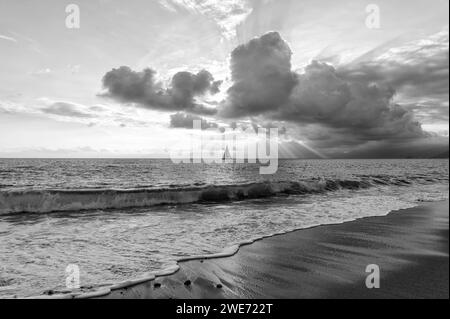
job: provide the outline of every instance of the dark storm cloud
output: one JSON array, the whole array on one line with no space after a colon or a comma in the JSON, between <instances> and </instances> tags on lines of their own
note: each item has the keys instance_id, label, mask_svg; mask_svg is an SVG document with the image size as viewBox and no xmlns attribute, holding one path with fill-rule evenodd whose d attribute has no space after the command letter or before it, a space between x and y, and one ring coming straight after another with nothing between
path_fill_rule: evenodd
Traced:
<instances>
[{"instance_id":1,"label":"dark storm cloud","mask_svg":"<svg viewBox=\"0 0 450 319\"><path fill-rule=\"evenodd\" d=\"M80 118L92 118L96 116L94 115L89 113L84 110L77 105L72 103L66 102L56 102L46 107L41 109L41 111L47 114L50 114L62 116Z\"/></svg>"},{"instance_id":2,"label":"dark storm cloud","mask_svg":"<svg viewBox=\"0 0 450 319\"><path fill-rule=\"evenodd\" d=\"M283 104L273 116L284 120L293 121L304 124L318 124L338 131L342 134L348 134L355 140L365 141L387 139L404 139L422 137L426 135L422 130L420 124L415 120L412 112L393 102L395 91L391 86L381 83L360 80L356 81L349 80L337 73L335 69L330 65L318 62L312 62L299 77L299 83L293 91L288 104Z\"/></svg>"},{"instance_id":3,"label":"dark storm cloud","mask_svg":"<svg viewBox=\"0 0 450 319\"><path fill-rule=\"evenodd\" d=\"M196 120L201 121L201 125L202 129L218 128L218 124L210 122L198 116L182 113L177 113L170 116L170 127L173 128L178 128L193 129L194 127L194 121Z\"/></svg>"},{"instance_id":4,"label":"dark storm cloud","mask_svg":"<svg viewBox=\"0 0 450 319\"><path fill-rule=\"evenodd\" d=\"M423 75L421 79L413 77L427 70L404 70L390 80L386 80L382 73L367 72L366 68L357 69L357 65L348 70L337 70L329 64L314 61L305 68L304 72L297 74L291 71L291 52L288 45L282 39L278 33L269 33L235 49L231 57L231 66L233 85L229 90L227 100L223 103L220 114L226 117L237 118L259 116L267 120L287 121L296 124L300 127L313 126L321 129L320 140L323 147L335 145L358 145L373 141L387 140L398 141L428 137L414 117L413 112L395 103L394 98L398 88L404 87L410 83L420 83L427 75ZM428 67L436 72L428 75L438 82L445 70L439 71L432 61ZM315 129L308 133L310 141L316 139ZM443 88L432 86L435 93L445 93Z\"/></svg>"},{"instance_id":5,"label":"dark storm cloud","mask_svg":"<svg viewBox=\"0 0 450 319\"><path fill-rule=\"evenodd\" d=\"M283 40L279 34L275 32L271 32L242 45L238 46L231 54L231 69L233 85L228 91L228 98L226 102L226 106L222 111L222 116L232 118L236 118L251 115L259 115L263 113L272 111L280 105L287 102L293 89L297 83L296 74L291 71L291 57L292 53L287 43Z\"/></svg>"},{"instance_id":6,"label":"dark storm cloud","mask_svg":"<svg viewBox=\"0 0 450 319\"><path fill-rule=\"evenodd\" d=\"M105 74L103 78L103 86L106 90L105 96L112 98L125 103L135 103L140 106L146 108L164 111L183 111L191 113L212 115L216 113L215 109L204 106L195 102L195 97L203 95L207 93L215 94L219 91L220 81L215 81L212 75L208 71L203 70L196 74L188 72L180 72L174 75L169 88L163 88L162 84L156 79L156 72L151 69L146 69L140 72L133 71L129 67L123 66L117 69L114 69Z\"/></svg>"}]
</instances>

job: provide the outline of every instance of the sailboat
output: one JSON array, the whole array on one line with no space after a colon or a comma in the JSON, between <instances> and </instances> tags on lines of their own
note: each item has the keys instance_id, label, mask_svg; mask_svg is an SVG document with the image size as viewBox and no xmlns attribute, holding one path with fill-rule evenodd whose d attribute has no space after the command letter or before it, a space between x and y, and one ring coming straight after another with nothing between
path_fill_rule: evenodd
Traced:
<instances>
[{"instance_id":1,"label":"sailboat","mask_svg":"<svg viewBox=\"0 0 450 319\"><path fill-rule=\"evenodd\" d=\"M224 152L223 157L222 159L224 163L231 163L233 162L233 158L231 156L228 146L227 146Z\"/></svg>"}]
</instances>

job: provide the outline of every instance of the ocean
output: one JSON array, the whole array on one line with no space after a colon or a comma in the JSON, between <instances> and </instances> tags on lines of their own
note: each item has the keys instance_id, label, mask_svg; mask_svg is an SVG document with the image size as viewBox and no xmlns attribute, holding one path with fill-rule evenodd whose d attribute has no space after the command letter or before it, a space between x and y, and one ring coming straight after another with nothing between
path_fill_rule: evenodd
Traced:
<instances>
[{"instance_id":1,"label":"ocean","mask_svg":"<svg viewBox=\"0 0 450 319\"><path fill-rule=\"evenodd\" d=\"M447 199L449 189L448 160L281 160L276 175L261 175L257 164L174 164L169 160L133 159L0 159L0 297L37 295L49 290L66 292L67 265L77 265L80 271L80 284L84 287L99 287L141 277L145 274L173 267L179 259L220 253L236 245L275 234L326 224L335 224L370 216L383 216L394 210L417 206L424 201L437 201Z\"/></svg>"}]
</instances>

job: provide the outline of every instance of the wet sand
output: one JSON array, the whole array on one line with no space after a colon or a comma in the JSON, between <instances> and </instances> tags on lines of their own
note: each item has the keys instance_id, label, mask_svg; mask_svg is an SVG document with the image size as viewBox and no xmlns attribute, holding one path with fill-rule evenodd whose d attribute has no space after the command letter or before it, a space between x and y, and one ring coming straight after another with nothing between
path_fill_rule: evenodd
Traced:
<instances>
[{"instance_id":1,"label":"wet sand","mask_svg":"<svg viewBox=\"0 0 450 319\"><path fill-rule=\"evenodd\" d=\"M103 298L298 298L449 298L449 253L448 238L449 228L448 201L436 203L424 203L421 207L397 211L383 217L372 217L342 224L321 226L264 239L243 247L233 256L215 259L179 262L180 270L172 275L157 278L152 281L121 289L114 290ZM380 268L380 289L368 289L365 283L367 274L365 271L368 264L377 264Z\"/></svg>"}]
</instances>

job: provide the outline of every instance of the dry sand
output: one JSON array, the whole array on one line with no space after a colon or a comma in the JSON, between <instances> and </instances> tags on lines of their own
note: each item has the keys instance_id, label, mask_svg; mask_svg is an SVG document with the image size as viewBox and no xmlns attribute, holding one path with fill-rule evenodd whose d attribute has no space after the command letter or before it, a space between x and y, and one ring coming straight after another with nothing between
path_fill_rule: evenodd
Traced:
<instances>
[{"instance_id":1,"label":"dry sand","mask_svg":"<svg viewBox=\"0 0 450 319\"><path fill-rule=\"evenodd\" d=\"M296 231L288 234L268 238L243 247L234 256L216 259L181 262L179 271L173 275L156 278L156 280L123 289L115 290L102 298L445 298L449 299L449 250L448 246L449 218L448 202L427 203L420 207L398 211L383 217L372 217L337 225L330 225ZM381 289L367 289L365 284L366 268L370 263L379 265L381 272Z\"/></svg>"}]
</instances>

